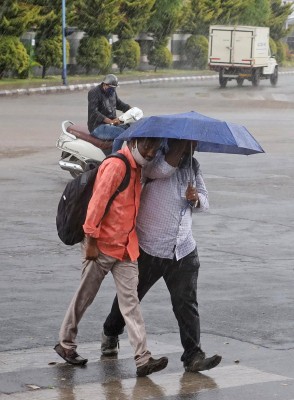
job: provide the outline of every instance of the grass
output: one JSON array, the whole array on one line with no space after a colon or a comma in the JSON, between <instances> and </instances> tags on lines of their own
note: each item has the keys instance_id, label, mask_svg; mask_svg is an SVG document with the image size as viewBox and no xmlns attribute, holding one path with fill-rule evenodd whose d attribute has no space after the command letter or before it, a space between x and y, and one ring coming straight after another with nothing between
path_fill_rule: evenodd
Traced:
<instances>
[{"instance_id":1,"label":"grass","mask_svg":"<svg viewBox=\"0 0 294 400\"><path fill-rule=\"evenodd\" d=\"M214 71L202 70L185 70L167 69L165 70L159 70L155 73L153 70L143 71L127 71L122 74L115 72L118 77L119 81L135 79L145 79L158 77L175 76L189 76L214 74ZM32 77L27 79L7 78L0 79L0 90L19 89L24 89L30 87L53 86L58 86L63 84L61 76L57 75L58 76L48 76L43 79L39 77ZM103 79L104 75L68 75L67 80L67 84L81 84L99 82Z\"/></svg>"}]
</instances>

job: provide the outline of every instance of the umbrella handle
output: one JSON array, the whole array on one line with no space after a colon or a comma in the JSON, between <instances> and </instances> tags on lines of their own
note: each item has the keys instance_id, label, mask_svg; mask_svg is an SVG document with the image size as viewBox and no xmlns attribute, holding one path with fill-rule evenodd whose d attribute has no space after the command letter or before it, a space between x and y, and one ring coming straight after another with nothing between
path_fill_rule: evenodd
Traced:
<instances>
[{"instance_id":1,"label":"umbrella handle","mask_svg":"<svg viewBox=\"0 0 294 400\"><path fill-rule=\"evenodd\" d=\"M193 171L193 165L192 167L193 159L193 144L191 140L190 145L190 184L192 187L193 179L193 175L192 177Z\"/></svg>"}]
</instances>

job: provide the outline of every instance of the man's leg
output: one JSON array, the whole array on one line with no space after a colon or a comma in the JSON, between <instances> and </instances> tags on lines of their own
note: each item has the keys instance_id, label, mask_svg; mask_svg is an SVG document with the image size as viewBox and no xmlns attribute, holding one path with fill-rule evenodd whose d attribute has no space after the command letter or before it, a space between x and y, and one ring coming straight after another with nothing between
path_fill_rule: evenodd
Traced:
<instances>
[{"instance_id":1,"label":"man's leg","mask_svg":"<svg viewBox=\"0 0 294 400\"><path fill-rule=\"evenodd\" d=\"M102 140L113 140L117 138L123 131L124 133L124 129L118 126L116 126L108 124L102 124L96 128L91 132L91 136L93 136Z\"/></svg>"},{"instance_id":2,"label":"man's leg","mask_svg":"<svg viewBox=\"0 0 294 400\"><path fill-rule=\"evenodd\" d=\"M187 371L194 372L213 368L221 362L221 357L217 355L209 358L205 358L205 353L201 350L200 339L200 322L198 310L197 295L197 286L198 274L200 265L198 256L196 249L181 260L174 259L169 268L166 268L164 276L167 286L171 295L173 310L178 322L180 332L181 342L184 348L184 352L181 358Z\"/></svg>"},{"instance_id":3,"label":"man's leg","mask_svg":"<svg viewBox=\"0 0 294 400\"><path fill-rule=\"evenodd\" d=\"M111 268L115 260L106 256L102 253L100 253L96 261L83 260L83 270L80 284L70 304L60 329L59 338L60 342L57 349L61 351L62 354L68 351L75 351L77 346L75 341L78 331L78 325L83 315L88 307L93 301L105 276ZM59 351L57 352L62 356Z\"/></svg>"},{"instance_id":4,"label":"man's leg","mask_svg":"<svg viewBox=\"0 0 294 400\"><path fill-rule=\"evenodd\" d=\"M179 261L174 258L171 264L165 271L164 278L171 296L171 300L174 313L177 319L180 331L181 342L184 348L184 352L181 359L184 363L189 361L193 356L196 353L200 351L200 322L198 310L197 295L197 284L199 265L200 267L198 256L195 250Z\"/></svg>"},{"instance_id":5,"label":"man's leg","mask_svg":"<svg viewBox=\"0 0 294 400\"><path fill-rule=\"evenodd\" d=\"M137 289L139 301L141 301L145 295L154 284L162 277L163 273L163 268L162 264L161 259L152 256L146 253L140 248L140 255L138 259L138 263L139 281ZM104 324L104 334L109 337L116 337L123 333L124 329L125 323L124 319L120 311L118 303L117 296L116 296L113 302L110 314L107 317Z\"/></svg>"},{"instance_id":6,"label":"man's leg","mask_svg":"<svg viewBox=\"0 0 294 400\"><path fill-rule=\"evenodd\" d=\"M164 357L157 360L153 359L150 352L147 348L147 343L145 326L140 307L137 290L138 282L138 266L136 262L128 261L117 261L111 270L115 281L119 306L125 321L128 333L129 340L134 350L138 376L145 376L165 368L168 362L168 358Z\"/></svg>"}]
</instances>

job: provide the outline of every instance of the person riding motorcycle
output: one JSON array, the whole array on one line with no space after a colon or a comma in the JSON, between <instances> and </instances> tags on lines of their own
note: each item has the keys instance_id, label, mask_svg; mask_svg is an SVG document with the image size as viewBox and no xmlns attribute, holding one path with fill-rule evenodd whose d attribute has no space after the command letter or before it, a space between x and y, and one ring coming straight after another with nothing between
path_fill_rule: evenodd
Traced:
<instances>
[{"instance_id":1,"label":"person riding motorcycle","mask_svg":"<svg viewBox=\"0 0 294 400\"><path fill-rule=\"evenodd\" d=\"M116 75L112 74L108 74L104 78L101 84L91 89L88 93L88 128L91 136L104 140L115 140L129 125L123 125L116 115L116 109L124 112L128 111L131 107L130 105L125 103L117 97L116 89L118 86L118 79ZM114 141L112 151L116 151L121 148L123 141L116 140Z\"/></svg>"}]
</instances>

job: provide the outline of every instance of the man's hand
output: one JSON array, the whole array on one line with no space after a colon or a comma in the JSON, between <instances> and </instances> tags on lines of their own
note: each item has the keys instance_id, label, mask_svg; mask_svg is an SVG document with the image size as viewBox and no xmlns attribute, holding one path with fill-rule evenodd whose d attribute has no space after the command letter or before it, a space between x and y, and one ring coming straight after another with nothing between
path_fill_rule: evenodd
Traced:
<instances>
[{"instance_id":1,"label":"man's hand","mask_svg":"<svg viewBox=\"0 0 294 400\"><path fill-rule=\"evenodd\" d=\"M120 118L116 118L112 120L113 125L115 125L116 126L121 124L122 122L118 119Z\"/></svg>"},{"instance_id":2,"label":"man's hand","mask_svg":"<svg viewBox=\"0 0 294 400\"><path fill-rule=\"evenodd\" d=\"M88 235L86 235L85 240L85 258L88 260L95 260L97 259L99 254L99 250L97 247L97 243L96 239Z\"/></svg>"},{"instance_id":3,"label":"man's hand","mask_svg":"<svg viewBox=\"0 0 294 400\"><path fill-rule=\"evenodd\" d=\"M194 206L195 206L197 202L197 207L199 204L199 199L197 190L189 183L186 192L186 198L188 202Z\"/></svg>"}]
</instances>

